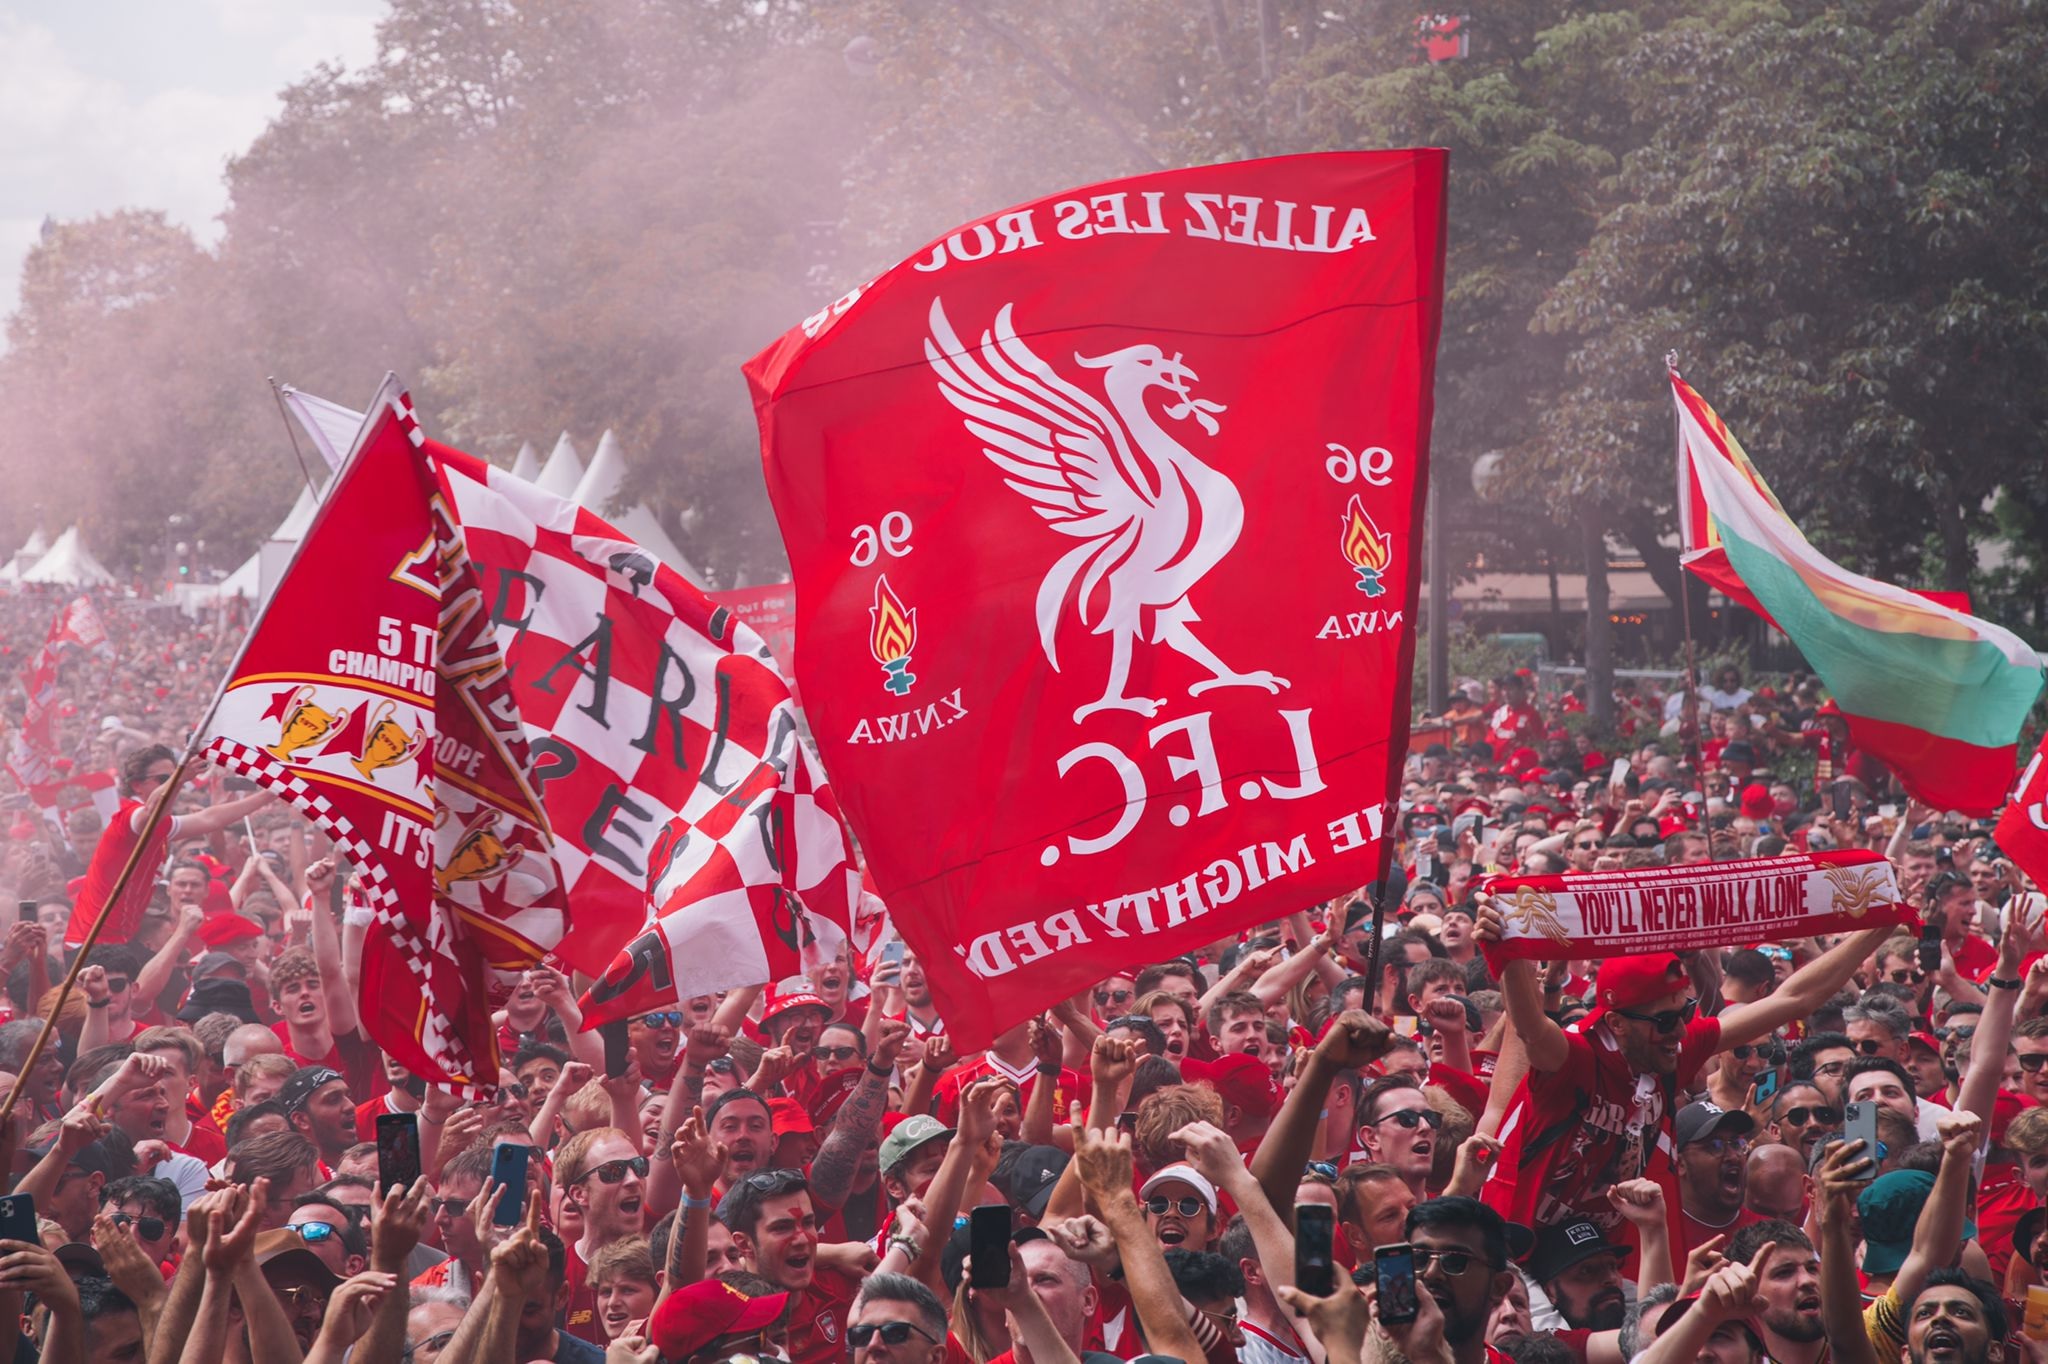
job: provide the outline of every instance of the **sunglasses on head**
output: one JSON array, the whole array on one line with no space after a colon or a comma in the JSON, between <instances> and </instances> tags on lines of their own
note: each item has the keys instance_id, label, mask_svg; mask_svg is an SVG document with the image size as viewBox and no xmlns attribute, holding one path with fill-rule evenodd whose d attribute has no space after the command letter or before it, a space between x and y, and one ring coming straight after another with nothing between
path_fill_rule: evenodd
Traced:
<instances>
[{"instance_id":1,"label":"sunglasses on head","mask_svg":"<svg viewBox=\"0 0 2048 1364\"><path fill-rule=\"evenodd\" d=\"M671 1027L680 1028L684 1021L684 1014L673 1011L647 1013L641 1016L638 1021L647 1027L654 1028Z\"/></svg>"},{"instance_id":2,"label":"sunglasses on head","mask_svg":"<svg viewBox=\"0 0 2048 1364\"><path fill-rule=\"evenodd\" d=\"M1677 1031L1694 1020L1697 1014L1697 1000L1689 1000L1680 1008L1647 1013L1618 1008L1614 1008L1611 1012L1632 1020L1649 1024L1658 1032L1667 1034Z\"/></svg>"},{"instance_id":3,"label":"sunglasses on head","mask_svg":"<svg viewBox=\"0 0 2048 1364\"><path fill-rule=\"evenodd\" d=\"M1391 1121L1405 1129L1412 1130L1425 1123L1432 1129L1441 1128L1442 1116L1433 1109L1411 1109L1400 1110L1386 1114L1376 1121L1375 1125Z\"/></svg>"},{"instance_id":4,"label":"sunglasses on head","mask_svg":"<svg viewBox=\"0 0 2048 1364\"><path fill-rule=\"evenodd\" d=\"M1312 1161L1307 1163L1306 1167L1309 1172L1329 1180L1335 1180L1339 1173L1337 1165L1333 1162L1319 1161Z\"/></svg>"},{"instance_id":5,"label":"sunglasses on head","mask_svg":"<svg viewBox=\"0 0 2048 1364\"><path fill-rule=\"evenodd\" d=\"M847 1339L851 1347L856 1350L867 1348L878 1333L884 1344L895 1346L906 1344L913 1332L937 1343L935 1339L911 1322L898 1320L878 1324L866 1323L847 1327Z\"/></svg>"},{"instance_id":6,"label":"sunglasses on head","mask_svg":"<svg viewBox=\"0 0 2048 1364\"><path fill-rule=\"evenodd\" d=\"M167 1224L163 1219L149 1216L133 1217L124 1213L115 1213L111 1219L117 1227L133 1226L140 1239L152 1241L159 1239L165 1234Z\"/></svg>"},{"instance_id":7,"label":"sunglasses on head","mask_svg":"<svg viewBox=\"0 0 2048 1364\"><path fill-rule=\"evenodd\" d=\"M649 1171L649 1160L645 1155L604 1162L584 1172L575 1182L583 1183L594 1177L607 1185L616 1185L622 1183L629 1169L634 1175L644 1178Z\"/></svg>"},{"instance_id":8,"label":"sunglasses on head","mask_svg":"<svg viewBox=\"0 0 2048 1364\"><path fill-rule=\"evenodd\" d=\"M1155 1215L1164 1215L1171 1207L1184 1217L1193 1217L1206 1210L1207 1204L1198 1197L1184 1196L1176 1200L1160 1195L1154 1195L1146 1200L1146 1208Z\"/></svg>"},{"instance_id":9,"label":"sunglasses on head","mask_svg":"<svg viewBox=\"0 0 2048 1364\"><path fill-rule=\"evenodd\" d=\"M1800 1105L1788 1109L1784 1115L1784 1120L1796 1126L1804 1126L1810 1123L1831 1126L1838 1123L1843 1119L1839 1109L1827 1105L1812 1106Z\"/></svg>"}]
</instances>

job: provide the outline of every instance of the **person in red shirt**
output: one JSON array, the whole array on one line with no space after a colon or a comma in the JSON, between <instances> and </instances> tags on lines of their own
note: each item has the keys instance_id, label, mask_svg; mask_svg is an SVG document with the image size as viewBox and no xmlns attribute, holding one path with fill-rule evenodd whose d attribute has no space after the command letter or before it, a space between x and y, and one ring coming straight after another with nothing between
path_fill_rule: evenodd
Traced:
<instances>
[{"instance_id":1,"label":"person in red shirt","mask_svg":"<svg viewBox=\"0 0 2048 1364\"><path fill-rule=\"evenodd\" d=\"M1486 738L1493 749L1496 761L1505 761L1511 752L1526 745L1542 731L1541 720L1528 698L1528 688L1523 678L1511 674L1498 679L1494 685L1499 704L1489 715Z\"/></svg>"},{"instance_id":2,"label":"person in red shirt","mask_svg":"<svg viewBox=\"0 0 2048 1364\"><path fill-rule=\"evenodd\" d=\"M1028 1020L996 1036L989 1050L973 1061L952 1069L939 1080L934 1090L936 1115L943 1124L955 1127L959 1122L961 1096L972 1083L992 1075L1010 1080L1017 1085L1020 1109L1029 1110L1034 1087L1040 1077L1049 1078L1056 1086L1052 1112L1065 1115L1069 1102L1088 1093L1078 1072L1040 1061L1032 1045Z\"/></svg>"},{"instance_id":3,"label":"person in red shirt","mask_svg":"<svg viewBox=\"0 0 2048 1364\"><path fill-rule=\"evenodd\" d=\"M728 1227L744 1266L795 1298L788 1325L789 1364L833 1364L846 1354L845 1331L857 1284L839 1272L818 1267L819 1223L804 1172L791 1169L761 1170L738 1179L725 1193L717 1209L718 1220ZM938 1343L943 1347L943 1326Z\"/></svg>"},{"instance_id":4,"label":"person in red shirt","mask_svg":"<svg viewBox=\"0 0 2048 1364\"><path fill-rule=\"evenodd\" d=\"M227 1144L218 1126L198 1103L193 1091L193 1075L202 1057L199 1042L189 1031L181 1028L160 1027L147 1030L136 1038L136 1051L160 1057L172 1067L164 1083L168 1104L161 1135L174 1151L194 1157L210 1166L226 1156Z\"/></svg>"},{"instance_id":5,"label":"person in red shirt","mask_svg":"<svg viewBox=\"0 0 2048 1364\"><path fill-rule=\"evenodd\" d=\"M1522 958L1504 965L1502 987L1511 1024L1525 1042L1530 1071L1517 1088L1502 1126L1504 1149L1483 1188L1484 1199L1511 1221L1540 1228L1584 1217L1603 1230L1622 1227L1624 1219L1605 1193L1612 1184L1649 1175L1666 1185L1666 1208L1678 1204L1669 1163L1659 1152L1660 1138L1667 1140L1679 1093L1693 1088L1704 1065L1720 1048L1756 1042L1790 1022L1819 1010L1890 932L1880 927L1849 936L1792 976L1769 998L1732 1008L1716 1018L1699 1018L1688 976L1675 953L1610 958L1602 963L1596 981L1596 1006L1577 1032L1567 1033L1545 1013L1536 963ZM1482 941L1499 942L1505 934L1501 910L1491 897L1481 897L1476 931ZM1687 1245L1672 1245L1675 1260L1687 1254Z\"/></svg>"}]
</instances>

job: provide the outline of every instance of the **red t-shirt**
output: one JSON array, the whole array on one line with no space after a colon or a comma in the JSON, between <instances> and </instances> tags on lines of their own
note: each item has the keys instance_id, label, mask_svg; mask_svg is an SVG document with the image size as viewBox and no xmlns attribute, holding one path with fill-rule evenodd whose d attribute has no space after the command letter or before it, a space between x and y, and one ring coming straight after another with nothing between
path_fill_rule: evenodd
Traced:
<instances>
[{"instance_id":1,"label":"red t-shirt","mask_svg":"<svg viewBox=\"0 0 2048 1364\"><path fill-rule=\"evenodd\" d=\"M791 1364L837 1364L846 1357L845 1330L857 1287L857 1283L829 1270L815 1268L812 1284L797 1295L788 1319L788 1345Z\"/></svg>"},{"instance_id":2,"label":"red t-shirt","mask_svg":"<svg viewBox=\"0 0 2048 1364\"><path fill-rule=\"evenodd\" d=\"M1998 959L1998 950L1984 938L1971 934L1966 936L1952 954L1958 973L1974 982L1980 982L1991 972Z\"/></svg>"},{"instance_id":3,"label":"red t-shirt","mask_svg":"<svg viewBox=\"0 0 2048 1364\"><path fill-rule=\"evenodd\" d=\"M285 1056L299 1066L326 1066L339 1072L346 1079L350 1096L359 1100L381 1096L390 1088L383 1071L381 1052L375 1045L356 1033L335 1036L333 1049L323 1057L304 1057L293 1046L288 1025L281 1021L272 1025L272 1031L280 1038Z\"/></svg>"},{"instance_id":4,"label":"red t-shirt","mask_svg":"<svg viewBox=\"0 0 2048 1364\"><path fill-rule=\"evenodd\" d=\"M1442 1064L1432 1064L1428 1073L1428 1084L1442 1088L1476 1120L1483 1115L1489 1095L1490 1083L1470 1073Z\"/></svg>"},{"instance_id":5,"label":"red t-shirt","mask_svg":"<svg viewBox=\"0 0 2048 1364\"><path fill-rule=\"evenodd\" d=\"M68 946L82 943L140 838L133 827L145 804L137 799L121 803L96 845L63 937ZM159 820L127 883L120 903L109 915L99 939L104 942L125 943L134 937L179 822L174 816Z\"/></svg>"},{"instance_id":6,"label":"red t-shirt","mask_svg":"<svg viewBox=\"0 0 2048 1364\"><path fill-rule=\"evenodd\" d=\"M195 1157L208 1166L214 1165L227 1155L227 1145L224 1135L205 1108L188 1095L185 1105L186 1115L192 1126L185 1145L169 1143L174 1151Z\"/></svg>"},{"instance_id":7,"label":"red t-shirt","mask_svg":"<svg viewBox=\"0 0 2048 1364\"><path fill-rule=\"evenodd\" d=\"M934 1091L936 1115L946 1126L956 1126L959 1118L961 1093L972 1083L992 1075L1010 1079L1018 1084L1020 1110L1028 1107L1038 1076L1034 1066L1021 1078L986 1054L953 1069L938 1081ZM1063 1068L1059 1074L1053 1105L1055 1121L1060 1121L1067 1112L1069 1103L1085 1095L1084 1081L1078 1072Z\"/></svg>"},{"instance_id":8,"label":"red t-shirt","mask_svg":"<svg viewBox=\"0 0 2048 1364\"><path fill-rule=\"evenodd\" d=\"M2008 1264L2014 1252L2013 1237L2019 1218L2038 1205L2038 1201L2022 1179L2019 1169L2009 1163L1987 1166L1979 1189L1976 1213L1977 1239L1990 1262L1994 1282L2004 1284Z\"/></svg>"},{"instance_id":9,"label":"red t-shirt","mask_svg":"<svg viewBox=\"0 0 2048 1364\"><path fill-rule=\"evenodd\" d=\"M569 1297L558 1324L560 1330L603 1348L607 1344L602 1327L595 1314L595 1290L587 1283L587 1266L578 1253L575 1243L566 1244L565 1283L569 1289Z\"/></svg>"},{"instance_id":10,"label":"red t-shirt","mask_svg":"<svg viewBox=\"0 0 2048 1364\"><path fill-rule=\"evenodd\" d=\"M1668 1209L1681 1205L1669 1158L1658 1152L1660 1136L1667 1144L1678 1095L1692 1087L1701 1069L1720 1047L1721 1023L1715 1018L1699 1018L1686 1027L1674 1076L1638 1075L1624 1058L1607 1027L1598 1024L1589 1032L1565 1032L1569 1052L1563 1066L1551 1073L1532 1070L1515 1093L1502 1128L1504 1149L1482 1190L1482 1198L1510 1221L1533 1227L1552 1225L1580 1215L1594 1221L1613 1242L1633 1245L1633 1232L1605 1195L1614 1183L1647 1175L1665 1185ZM1674 1258L1686 1252L1674 1244Z\"/></svg>"}]
</instances>

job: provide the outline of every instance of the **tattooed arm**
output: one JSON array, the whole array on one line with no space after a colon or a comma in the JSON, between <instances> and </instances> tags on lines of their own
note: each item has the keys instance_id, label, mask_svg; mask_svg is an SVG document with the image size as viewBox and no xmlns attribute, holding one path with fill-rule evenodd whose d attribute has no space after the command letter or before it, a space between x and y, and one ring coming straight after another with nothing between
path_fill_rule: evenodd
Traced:
<instances>
[{"instance_id":1,"label":"tattooed arm","mask_svg":"<svg viewBox=\"0 0 2048 1364\"><path fill-rule=\"evenodd\" d=\"M837 1114L831 1131L812 1162L809 1183L812 1202L818 1210L837 1210L848 1197L862 1154L879 1141L880 1125L888 1105L890 1080L897 1057L908 1035L908 1023L893 1019L884 1021L877 1044L869 1056L859 1083L847 1096Z\"/></svg>"}]
</instances>

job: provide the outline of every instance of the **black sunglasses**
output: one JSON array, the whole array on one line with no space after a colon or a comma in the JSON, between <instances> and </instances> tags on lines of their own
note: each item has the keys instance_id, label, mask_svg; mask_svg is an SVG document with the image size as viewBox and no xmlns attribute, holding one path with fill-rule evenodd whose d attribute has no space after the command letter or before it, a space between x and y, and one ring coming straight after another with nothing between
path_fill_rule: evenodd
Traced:
<instances>
[{"instance_id":1,"label":"black sunglasses","mask_svg":"<svg viewBox=\"0 0 2048 1364\"><path fill-rule=\"evenodd\" d=\"M1164 1215L1172 1206L1182 1217L1193 1217L1206 1210L1207 1204L1199 1198L1192 1196L1183 1196L1176 1201L1160 1195L1154 1195L1146 1200L1146 1206L1153 1215Z\"/></svg>"},{"instance_id":2,"label":"black sunglasses","mask_svg":"<svg viewBox=\"0 0 2048 1364\"><path fill-rule=\"evenodd\" d=\"M1425 1123L1433 1129L1441 1128L1442 1116L1433 1109L1403 1109L1385 1115L1375 1121L1374 1126L1391 1121L1405 1129L1412 1130Z\"/></svg>"},{"instance_id":3,"label":"black sunglasses","mask_svg":"<svg viewBox=\"0 0 2048 1364\"><path fill-rule=\"evenodd\" d=\"M1618 1008L1610 1011L1625 1018L1650 1024L1659 1033L1667 1034L1677 1031L1694 1020L1697 1014L1697 1000L1689 1000L1678 1009L1664 1010L1649 1014Z\"/></svg>"},{"instance_id":4,"label":"black sunglasses","mask_svg":"<svg viewBox=\"0 0 2048 1364\"><path fill-rule=\"evenodd\" d=\"M795 1191L806 1187L806 1175L800 1170L788 1167L756 1171L743 1177L740 1183L765 1195L772 1196ZM643 1156L641 1160L644 1166L645 1160Z\"/></svg>"},{"instance_id":5,"label":"black sunglasses","mask_svg":"<svg viewBox=\"0 0 2048 1364\"><path fill-rule=\"evenodd\" d=\"M650 1028L671 1027L680 1028L685 1021L683 1013L668 1011L649 1013L641 1016L638 1021Z\"/></svg>"},{"instance_id":6,"label":"black sunglasses","mask_svg":"<svg viewBox=\"0 0 2048 1364\"><path fill-rule=\"evenodd\" d=\"M645 1178L649 1169L649 1160L645 1155L604 1162L586 1171L573 1182L584 1183L594 1176L607 1185L617 1185L623 1181L628 1170L637 1176Z\"/></svg>"},{"instance_id":7,"label":"black sunglasses","mask_svg":"<svg viewBox=\"0 0 2048 1364\"><path fill-rule=\"evenodd\" d=\"M906 1343L913 1332L937 1343L936 1339L911 1322L899 1320L876 1324L866 1323L847 1327L847 1341L854 1350L865 1349L878 1333L884 1344L895 1346Z\"/></svg>"},{"instance_id":8,"label":"black sunglasses","mask_svg":"<svg viewBox=\"0 0 2048 1364\"><path fill-rule=\"evenodd\" d=\"M167 1224L163 1219L147 1216L136 1218L124 1213L115 1213L111 1219L115 1225L121 1227L134 1226L139 1239L153 1241L162 1238L165 1233Z\"/></svg>"},{"instance_id":9,"label":"black sunglasses","mask_svg":"<svg viewBox=\"0 0 2048 1364\"><path fill-rule=\"evenodd\" d=\"M1105 1006L1113 1002L1119 1006L1127 1004L1134 998L1134 991L1126 989L1098 990L1094 992L1095 1003L1099 1006Z\"/></svg>"},{"instance_id":10,"label":"black sunglasses","mask_svg":"<svg viewBox=\"0 0 2048 1364\"><path fill-rule=\"evenodd\" d=\"M1869 1038L1864 1038L1852 1044L1860 1055L1867 1057L1875 1056L1880 1054L1893 1044Z\"/></svg>"},{"instance_id":11,"label":"black sunglasses","mask_svg":"<svg viewBox=\"0 0 2048 1364\"><path fill-rule=\"evenodd\" d=\"M834 1061L851 1060L860 1054L858 1046L850 1045L830 1046L821 1045L813 1048L813 1056L821 1060Z\"/></svg>"},{"instance_id":12,"label":"black sunglasses","mask_svg":"<svg viewBox=\"0 0 2048 1364\"><path fill-rule=\"evenodd\" d=\"M2031 1053L2018 1055L2016 1059L2021 1069L2028 1073L2034 1073L2040 1070L2044 1064L2048 1064L2048 1053Z\"/></svg>"},{"instance_id":13,"label":"black sunglasses","mask_svg":"<svg viewBox=\"0 0 2048 1364\"><path fill-rule=\"evenodd\" d=\"M1734 1057L1739 1060L1747 1060L1753 1055L1762 1055L1767 1061L1782 1062L1785 1058L1785 1052L1782 1044L1774 1042L1769 1044L1739 1045L1730 1049Z\"/></svg>"},{"instance_id":14,"label":"black sunglasses","mask_svg":"<svg viewBox=\"0 0 2048 1364\"><path fill-rule=\"evenodd\" d=\"M1802 1105L1789 1108L1784 1115L1785 1120L1796 1126L1804 1126L1810 1123L1831 1126L1842 1121L1842 1115L1839 1109L1829 1106L1808 1106Z\"/></svg>"},{"instance_id":15,"label":"black sunglasses","mask_svg":"<svg viewBox=\"0 0 2048 1364\"><path fill-rule=\"evenodd\" d=\"M1427 1273L1433 1264L1449 1277L1458 1277L1464 1274L1477 1258L1472 1252L1460 1249L1437 1250L1416 1246L1412 1248L1415 1271L1418 1275Z\"/></svg>"},{"instance_id":16,"label":"black sunglasses","mask_svg":"<svg viewBox=\"0 0 2048 1364\"><path fill-rule=\"evenodd\" d=\"M706 1063L704 1068L707 1073L736 1073L737 1065L733 1058L729 1056L719 1056Z\"/></svg>"}]
</instances>

